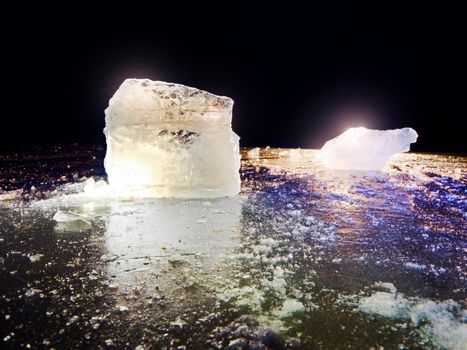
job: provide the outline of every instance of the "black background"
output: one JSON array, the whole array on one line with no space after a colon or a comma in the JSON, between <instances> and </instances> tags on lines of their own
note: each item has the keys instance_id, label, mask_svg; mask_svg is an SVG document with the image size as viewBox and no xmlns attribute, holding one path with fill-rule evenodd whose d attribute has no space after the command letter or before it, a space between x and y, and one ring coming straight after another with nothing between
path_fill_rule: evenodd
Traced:
<instances>
[{"instance_id":1,"label":"black background","mask_svg":"<svg viewBox=\"0 0 467 350\"><path fill-rule=\"evenodd\" d=\"M155 1L148 5L115 2L100 6L66 3L62 7L24 4L15 9L2 10L3 65L4 108L0 126L0 151L33 145L80 142L103 144L104 110L111 96L125 78L135 77L178 82L232 97L235 101L233 128L241 137L241 146L263 146L320 148L325 141L354 125L385 129L411 126L419 132L419 141L411 148L420 151L465 152L464 126L466 97L464 72L465 58L462 54L466 41L464 26L465 13L452 2L418 3L327 1L302 4L274 5L267 2L242 6L222 4L187 6L177 2L171 7Z\"/></svg>"}]
</instances>

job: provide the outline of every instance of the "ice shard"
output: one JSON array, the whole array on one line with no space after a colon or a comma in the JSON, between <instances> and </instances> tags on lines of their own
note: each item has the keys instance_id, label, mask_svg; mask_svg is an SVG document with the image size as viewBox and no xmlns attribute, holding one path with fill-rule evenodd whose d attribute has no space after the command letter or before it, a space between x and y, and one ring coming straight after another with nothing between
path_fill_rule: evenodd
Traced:
<instances>
[{"instance_id":1,"label":"ice shard","mask_svg":"<svg viewBox=\"0 0 467 350\"><path fill-rule=\"evenodd\" d=\"M349 129L337 137L326 142L318 154L318 158L328 169L359 170L381 170L389 158L394 154L410 150L410 144L416 142L418 136L415 130L411 128L406 128L390 130L374 130L361 127Z\"/></svg>"},{"instance_id":2,"label":"ice shard","mask_svg":"<svg viewBox=\"0 0 467 350\"><path fill-rule=\"evenodd\" d=\"M166 197L193 198L230 196L239 193L240 187L239 169L240 165L239 138L231 129L233 100L229 97L219 96L194 88L178 84L142 79L126 79L111 99L105 113L106 126L104 130L107 144L107 150L104 163L110 186L122 197Z\"/></svg>"}]
</instances>

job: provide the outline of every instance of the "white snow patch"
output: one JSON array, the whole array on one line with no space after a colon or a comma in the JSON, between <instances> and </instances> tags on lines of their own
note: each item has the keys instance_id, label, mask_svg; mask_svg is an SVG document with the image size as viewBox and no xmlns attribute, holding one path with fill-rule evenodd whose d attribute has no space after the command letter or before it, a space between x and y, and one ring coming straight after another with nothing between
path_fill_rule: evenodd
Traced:
<instances>
[{"instance_id":1,"label":"white snow patch","mask_svg":"<svg viewBox=\"0 0 467 350\"><path fill-rule=\"evenodd\" d=\"M406 299L400 296L393 293L387 292L381 292L379 291L370 296L362 298L359 303L359 309L365 313L374 314L380 315L385 317L400 318L406 318L408 314L410 307Z\"/></svg>"},{"instance_id":2,"label":"white snow patch","mask_svg":"<svg viewBox=\"0 0 467 350\"><path fill-rule=\"evenodd\" d=\"M282 318L289 317L296 313L305 311L305 306L301 302L294 299L288 299L286 300L285 300L280 309L274 312L274 313L277 317Z\"/></svg>"},{"instance_id":3,"label":"white snow patch","mask_svg":"<svg viewBox=\"0 0 467 350\"><path fill-rule=\"evenodd\" d=\"M446 349L461 350L465 349L465 344L467 344L467 311L457 302L450 300L438 302L431 300L415 298L407 298L402 293L397 293L394 285L390 283L378 282L376 286L387 289L391 292L386 292L376 291L371 296L360 299L358 305L359 310L365 313L379 315L385 317L406 319L411 321L415 326L419 326L421 335L438 347Z\"/></svg>"},{"instance_id":4,"label":"white snow patch","mask_svg":"<svg viewBox=\"0 0 467 350\"><path fill-rule=\"evenodd\" d=\"M432 339L434 344L447 349L462 350L466 349L467 339L467 310L460 310L459 304L451 300L440 302L436 302L429 300L425 300L415 305L411 310L410 316L411 320L415 325L419 325L425 323L422 327L424 334Z\"/></svg>"},{"instance_id":5,"label":"white snow patch","mask_svg":"<svg viewBox=\"0 0 467 350\"><path fill-rule=\"evenodd\" d=\"M424 270L426 267L426 265L414 263L415 262L408 262L404 264L404 266L410 269L419 270Z\"/></svg>"}]
</instances>

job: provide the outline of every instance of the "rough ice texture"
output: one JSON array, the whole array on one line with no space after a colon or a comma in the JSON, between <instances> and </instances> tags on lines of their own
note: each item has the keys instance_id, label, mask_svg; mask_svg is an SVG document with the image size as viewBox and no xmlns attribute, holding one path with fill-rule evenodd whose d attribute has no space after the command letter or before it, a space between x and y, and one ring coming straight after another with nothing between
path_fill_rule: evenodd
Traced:
<instances>
[{"instance_id":1,"label":"rough ice texture","mask_svg":"<svg viewBox=\"0 0 467 350\"><path fill-rule=\"evenodd\" d=\"M361 298L359 302L359 310L366 313L386 317L410 320L414 326L420 327L422 336L432 342L437 348L459 350L464 349L467 342L467 313L461 304L457 303L452 300L441 301L413 298L409 298L398 292L393 283L377 283L376 286L389 290L389 292L382 292L378 291L367 297Z\"/></svg>"},{"instance_id":2,"label":"rough ice texture","mask_svg":"<svg viewBox=\"0 0 467 350\"><path fill-rule=\"evenodd\" d=\"M235 195L240 191L239 169L240 165L239 138L231 129L233 100L227 97L219 96L194 88L183 85L145 79L126 79L111 99L105 113L106 126L104 130L107 143L107 151L104 164L108 175L109 183L116 192L125 197L217 197Z\"/></svg>"},{"instance_id":3,"label":"rough ice texture","mask_svg":"<svg viewBox=\"0 0 467 350\"><path fill-rule=\"evenodd\" d=\"M375 130L359 127L357 128L351 128L335 138L327 141L320 151L318 158L327 168L332 169L355 170L381 170L389 158L393 155L400 152L405 152L410 150L410 144L416 142L418 136L415 130L411 128L406 128L390 130Z\"/></svg>"}]
</instances>

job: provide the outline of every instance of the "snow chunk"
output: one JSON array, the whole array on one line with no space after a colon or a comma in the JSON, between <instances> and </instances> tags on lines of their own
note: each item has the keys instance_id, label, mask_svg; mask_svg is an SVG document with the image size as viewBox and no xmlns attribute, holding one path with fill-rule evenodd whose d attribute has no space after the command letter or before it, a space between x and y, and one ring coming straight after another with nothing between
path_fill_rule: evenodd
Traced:
<instances>
[{"instance_id":1,"label":"snow chunk","mask_svg":"<svg viewBox=\"0 0 467 350\"><path fill-rule=\"evenodd\" d=\"M286 299L282 305L281 309L275 312L274 314L280 318L290 317L291 316L296 313L305 311L305 307L301 302L294 299Z\"/></svg>"},{"instance_id":2,"label":"snow chunk","mask_svg":"<svg viewBox=\"0 0 467 350\"><path fill-rule=\"evenodd\" d=\"M438 303L430 300L427 300L414 306L411 311L410 318L415 325L427 323L423 329L426 336L430 337L435 344L444 348L458 350L465 349L465 344L467 344L467 324L464 323L467 319L467 312L464 310L459 310L459 305L451 300ZM455 315L460 314L461 321Z\"/></svg>"},{"instance_id":3,"label":"snow chunk","mask_svg":"<svg viewBox=\"0 0 467 350\"><path fill-rule=\"evenodd\" d=\"M378 282L375 286L387 289L391 292L375 292L371 296L360 299L358 306L360 311L371 314L381 315L379 316L410 320L416 326L420 327L420 331L421 335L438 347L457 350L464 349L467 342L467 310L463 309L462 305L452 300L438 302L426 299L408 298L401 293L397 293L394 284Z\"/></svg>"},{"instance_id":4,"label":"snow chunk","mask_svg":"<svg viewBox=\"0 0 467 350\"><path fill-rule=\"evenodd\" d=\"M230 196L239 193L240 187L239 169L240 165L239 138L231 129L231 121L233 100L228 97L218 96L205 91L183 85L145 79L126 79L110 100L109 106L106 110L106 126L104 130L107 143L107 151L104 164L108 175L109 183L121 197L177 197L181 198Z\"/></svg>"},{"instance_id":5,"label":"snow chunk","mask_svg":"<svg viewBox=\"0 0 467 350\"><path fill-rule=\"evenodd\" d=\"M394 293L386 292L381 292L377 291L373 295L361 299L359 305L359 309L365 313L374 314L380 315L385 317L402 318L406 318L409 312L410 307L406 299Z\"/></svg>"},{"instance_id":6,"label":"snow chunk","mask_svg":"<svg viewBox=\"0 0 467 350\"><path fill-rule=\"evenodd\" d=\"M375 283L375 286L378 287L385 289L391 292L392 293L396 293L397 291L397 290L393 283L385 282L379 282Z\"/></svg>"},{"instance_id":7,"label":"snow chunk","mask_svg":"<svg viewBox=\"0 0 467 350\"><path fill-rule=\"evenodd\" d=\"M406 267L410 269L419 270L424 270L426 267L426 265L419 264L412 262L407 262L403 265Z\"/></svg>"},{"instance_id":8,"label":"snow chunk","mask_svg":"<svg viewBox=\"0 0 467 350\"><path fill-rule=\"evenodd\" d=\"M374 130L361 127L356 128L351 128L335 138L326 142L320 151L318 158L327 168L332 169L355 170L381 170L389 158L394 154L401 152L405 152L410 150L410 144L416 142L418 136L415 130L411 128L406 128L390 130Z\"/></svg>"},{"instance_id":9,"label":"snow chunk","mask_svg":"<svg viewBox=\"0 0 467 350\"><path fill-rule=\"evenodd\" d=\"M44 255L45 254L31 254L27 256L29 257L29 258L32 263L39 261Z\"/></svg>"}]
</instances>

